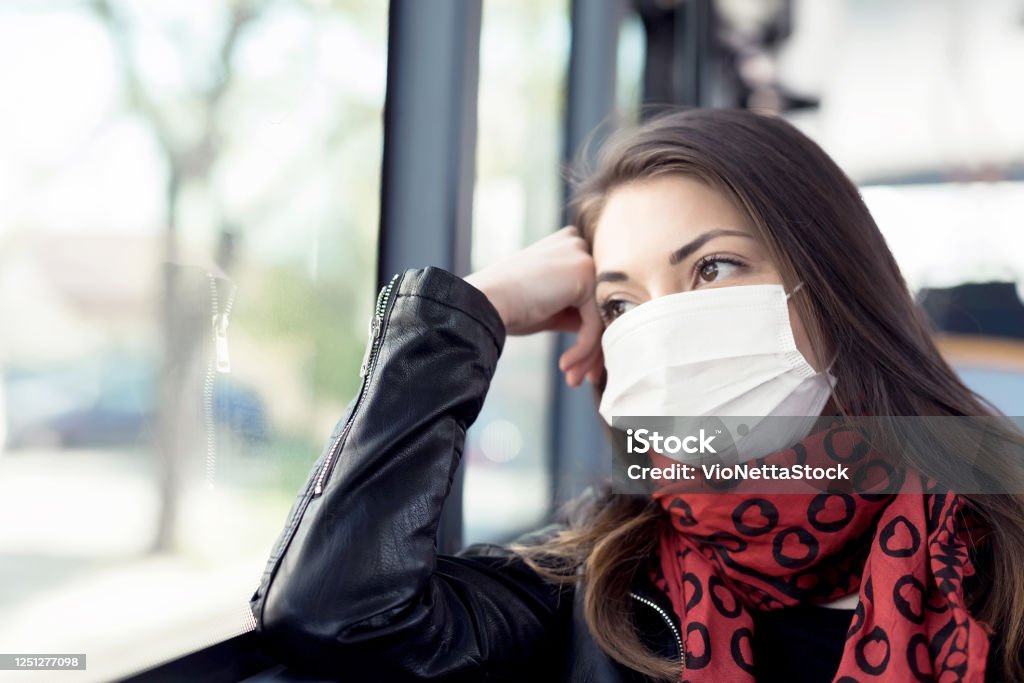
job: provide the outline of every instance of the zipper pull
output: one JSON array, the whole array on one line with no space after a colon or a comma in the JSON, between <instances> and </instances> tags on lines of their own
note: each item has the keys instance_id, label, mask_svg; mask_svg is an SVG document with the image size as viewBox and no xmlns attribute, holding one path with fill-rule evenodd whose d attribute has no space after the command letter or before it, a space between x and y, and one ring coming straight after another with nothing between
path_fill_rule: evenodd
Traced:
<instances>
[{"instance_id":1,"label":"zipper pull","mask_svg":"<svg viewBox=\"0 0 1024 683\"><path fill-rule=\"evenodd\" d=\"M213 315L213 328L215 340L215 348L216 368L219 373L230 373L230 361L227 337L228 316L226 312Z\"/></svg>"},{"instance_id":2,"label":"zipper pull","mask_svg":"<svg viewBox=\"0 0 1024 683\"><path fill-rule=\"evenodd\" d=\"M366 388L366 377L376 356L375 351L379 350L378 340L382 335L385 315L392 290L401 277L401 273L396 273L391 279L389 283L380 289L375 307L369 321L369 327L368 338L359 374L362 381L353 410L341 432L331 446L317 476L313 490L312 497L317 497L323 494L326 479L332 465L333 460L344 442L352 423L356 411Z\"/></svg>"},{"instance_id":3,"label":"zipper pull","mask_svg":"<svg viewBox=\"0 0 1024 683\"><path fill-rule=\"evenodd\" d=\"M382 324L382 320L381 316L375 313L370 320L368 336L369 336L359 373L360 378L365 378L369 368L369 363L374 345L381 332Z\"/></svg>"}]
</instances>

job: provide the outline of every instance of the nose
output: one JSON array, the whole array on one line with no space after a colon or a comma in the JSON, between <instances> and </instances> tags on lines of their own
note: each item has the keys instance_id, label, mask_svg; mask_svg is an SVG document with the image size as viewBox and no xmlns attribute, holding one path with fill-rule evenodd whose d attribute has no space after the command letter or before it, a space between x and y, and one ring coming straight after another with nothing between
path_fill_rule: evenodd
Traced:
<instances>
[{"instance_id":1,"label":"nose","mask_svg":"<svg viewBox=\"0 0 1024 683\"><path fill-rule=\"evenodd\" d=\"M673 273L666 273L662 274L653 274L645 283L645 291L648 293L651 300L664 296L681 292L686 288Z\"/></svg>"}]
</instances>

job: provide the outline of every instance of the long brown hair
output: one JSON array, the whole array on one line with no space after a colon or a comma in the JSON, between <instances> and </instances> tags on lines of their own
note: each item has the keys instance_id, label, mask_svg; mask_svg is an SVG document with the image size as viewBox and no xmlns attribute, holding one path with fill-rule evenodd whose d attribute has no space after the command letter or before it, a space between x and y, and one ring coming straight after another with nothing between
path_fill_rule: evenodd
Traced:
<instances>
[{"instance_id":1,"label":"long brown hair","mask_svg":"<svg viewBox=\"0 0 1024 683\"><path fill-rule=\"evenodd\" d=\"M574 222L591 246L597 221L610 192L623 184L670 173L699 179L728 197L749 220L788 287L802 281L808 295L795 300L817 358L837 358L831 372L838 378L833 398L840 415L899 416L985 416L999 413L965 386L941 356L933 340L933 330L917 306L884 239L855 186L819 146L783 119L740 110L691 109L671 112L611 136L594 168L577 186L572 203ZM633 625L621 617L631 613L629 591L632 576L653 552L665 516L650 498L611 494L600 497L566 530L544 545L513 548L536 570L555 582L581 581L586 621L596 641L610 656L629 667L663 680L679 679L679 664L653 655L642 644ZM973 613L994 628L993 646L1005 678L1024 680L1024 528L1024 488L1015 488L1024 477L1020 464L995 447L981 459L1011 487L1002 495L965 495L966 509L982 520L983 536L973 539L978 590L967 595ZM904 462L925 474L944 480L949 462L967 456L950 448L934 452L925 449L906 455ZM1020 446L1024 441L1014 428L1001 426L1005 443ZM894 425L883 445L901 444Z\"/></svg>"}]
</instances>

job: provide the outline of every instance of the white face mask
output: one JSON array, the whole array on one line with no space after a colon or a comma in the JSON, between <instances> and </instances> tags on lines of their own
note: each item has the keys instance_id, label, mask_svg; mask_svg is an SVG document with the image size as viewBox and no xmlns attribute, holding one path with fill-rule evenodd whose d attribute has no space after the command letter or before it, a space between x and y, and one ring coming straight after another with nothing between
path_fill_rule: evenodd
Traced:
<instances>
[{"instance_id":1,"label":"white face mask","mask_svg":"<svg viewBox=\"0 0 1024 683\"><path fill-rule=\"evenodd\" d=\"M600 415L611 425L613 416L745 417L796 416L804 419L772 420L755 430L760 420L745 421L751 431L742 437L733 435L741 461L786 448L807 436L830 396L837 379L828 372L818 374L797 349L790 324L787 294L781 284L721 287L666 295L644 303L618 317L606 328L601 341L608 378L599 408Z\"/></svg>"}]
</instances>

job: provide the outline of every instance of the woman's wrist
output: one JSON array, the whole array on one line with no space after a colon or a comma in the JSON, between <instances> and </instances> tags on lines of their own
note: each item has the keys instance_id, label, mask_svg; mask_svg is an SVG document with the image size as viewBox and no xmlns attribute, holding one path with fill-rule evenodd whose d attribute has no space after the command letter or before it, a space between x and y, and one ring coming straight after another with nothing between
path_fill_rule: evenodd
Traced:
<instances>
[{"instance_id":1,"label":"woman's wrist","mask_svg":"<svg viewBox=\"0 0 1024 683\"><path fill-rule=\"evenodd\" d=\"M480 278L478 273L473 273L463 278L465 282L469 284L482 293L496 310L504 326L508 329L510 322L506 306L494 287L490 286Z\"/></svg>"}]
</instances>

